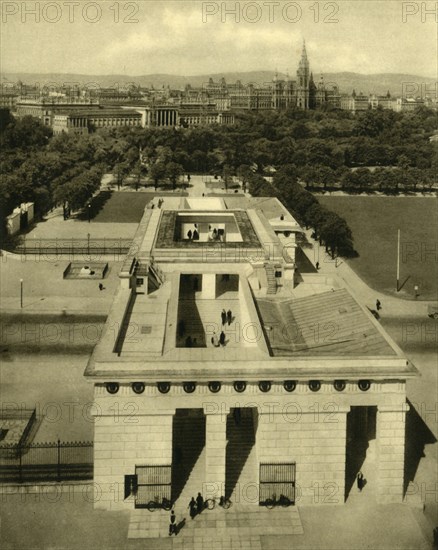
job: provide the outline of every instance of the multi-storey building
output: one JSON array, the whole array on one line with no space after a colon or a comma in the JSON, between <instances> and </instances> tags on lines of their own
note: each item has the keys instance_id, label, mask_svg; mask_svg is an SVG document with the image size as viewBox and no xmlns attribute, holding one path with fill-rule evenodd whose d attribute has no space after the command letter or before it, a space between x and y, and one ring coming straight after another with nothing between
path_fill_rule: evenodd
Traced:
<instances>
[{"instance_id":1,"label":"multi-storey building","mask_svg":"<svg viewBox=\"0 0 438 550\"><path fill-rule=\"evenodd\" d=\"M401 502L403 497L405 444L406 382L418 372L367 309L359 304L339 279L321 274L298 273L295 258L299 225L277 199L246 199L241 205L228 198L165 198L161 208L146 209L120 273L120 282L106 324L84 374L94 386L94 484L98 492L94 506L105 509L129 509L145 507L150 500L168 498L184 511L191 497L199 491L206 497L226 496L243 505L258 505L280 493L299 504L340 504L349 498L359 469L367 480L367 490L380 502Z\"/></svg>"}]
</instances>

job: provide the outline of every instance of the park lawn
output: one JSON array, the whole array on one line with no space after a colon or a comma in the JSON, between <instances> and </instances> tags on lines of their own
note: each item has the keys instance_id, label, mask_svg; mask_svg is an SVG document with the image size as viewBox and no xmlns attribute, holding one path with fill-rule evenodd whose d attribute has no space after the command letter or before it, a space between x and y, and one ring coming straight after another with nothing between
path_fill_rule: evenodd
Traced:
<instances>
[{"instance_id":1,"label":"park lawn","mask_svg":"<svg viewBox=\"0 0 438 550\"><path fill-rule=\"evenodd\" d=\"M111 223L109 222L126 223L139 223L143 215L146 206L152 199L155 193L133 192L113 192L103 191L92 200L92 209L93 213L92 218L94 222ZM87 217L85 212L84 217Z\"/></svg>"},{"instance_id":2,"label":"park lawn","mask_svg":"<svg viewBox=\"0 0 438 550\"><path fill-rule=\"evenodd\" d=\"M437 300L438 272L438 252L437 247L438 225L438 199L434 197L333 196L318 196L319 202L326 207L344 217L352 230L355 250L359 253L359 257L348 260L349 264L368 285L381 292L395 294L397 266L397 232L400 228L400 282L402 288L398 295L405 298L414 298L414 286L418 285L419 300Z\"/></svg>"}]
</instances>

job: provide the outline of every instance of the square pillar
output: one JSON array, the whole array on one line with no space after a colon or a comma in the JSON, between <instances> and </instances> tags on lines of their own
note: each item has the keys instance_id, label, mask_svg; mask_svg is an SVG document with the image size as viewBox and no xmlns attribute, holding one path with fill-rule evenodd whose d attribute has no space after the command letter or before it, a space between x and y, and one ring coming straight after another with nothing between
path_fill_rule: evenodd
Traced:
<instances>
[{"instance_id":1,"label":"square pillar","mask_svg":"<svg viewBox=\"0 0 438 550\"><path fill-rule=\"evenodd\" d=\"M223 410L214 412L204 409L204 413L206 417L205 452L205 474L203 488L203 492L204 498L218 498L225 494L226 460L226 435L227 415L228 411Z\"/></svg>"},{"instance_id":2,"label":"square pillar","mask_svg":"<svg viewBox=\"0 0 438 550\"><path fill-rule=\"evenodd\" d=\"M378 491L378 501L382 503L395 502L401 503L403 499L404 477L405 433L405 429L406 413L410 407L406 402L398 405L383 406L379 405L377 413L376 431L378 451L378 472L379 476Z\"/></svg>"},{"instance_id":3,"label":"square pillar","mask_svg":"<svg viewBox=\"0 0 438 550\"><path fill-rule=\"evenodd\" d=\"M202 276L202 296L201 294L202 299L216 299L216 274L206 274L205 272Z\"/></svg>"}]
</instances>

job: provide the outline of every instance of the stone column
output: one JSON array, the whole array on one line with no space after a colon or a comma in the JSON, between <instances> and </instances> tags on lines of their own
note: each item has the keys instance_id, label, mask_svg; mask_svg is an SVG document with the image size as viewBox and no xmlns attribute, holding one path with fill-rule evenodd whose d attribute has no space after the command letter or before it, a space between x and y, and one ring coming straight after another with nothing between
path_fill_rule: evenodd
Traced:
<instances>
[{"instance_id":1,"label":"stone column","mask_svg":"<svg viewBox=\"0 0 438 550\"><path fill-rule=\"evenodd\" d=\"M206 418L205 451L205 475L202 490L204 498L218 498L225 494L226 466L226 433L227 415L230 410L221 410L217 407L207 407L203 409Z\"/></svg>"},{"instance_id":2,"label":"stone column","mask_svg":"<svg viewBox=\"0 0 438 550\"><path fill-rule=\"evenodd\" d=\"M205 274L205 272L202 276L202 299L216 299L216 274Z\"/></svg>"},{"instance_id":3,"label":"stone column","mask_svg":"<svg viewBox=\"0 0 438 550\"><path fill-rule=\"evenodd\" d=\"M406 412L410 409L408 403L400 403L402 404L385 406L379 405L378 407L376 427L378 462L378 501L382 503L393 502L402 502L403 498L404 480L405 429Z\"/></svg>"}]
</instances>

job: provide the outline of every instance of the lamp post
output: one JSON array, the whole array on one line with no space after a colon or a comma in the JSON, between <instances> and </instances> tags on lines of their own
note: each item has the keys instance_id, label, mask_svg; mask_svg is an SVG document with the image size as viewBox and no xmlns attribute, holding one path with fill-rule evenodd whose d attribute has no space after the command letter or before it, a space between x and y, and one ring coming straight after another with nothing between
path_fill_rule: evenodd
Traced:
<instances>
[{"instance_id":1,"label":"lamp post","mask_svg":"<svg viewBox=\"0 0 438 550\"><path fill-rule=\"evenodd\" d=\"M88 204L88 221L90 224L91 220L91 204Z\"/></svg>"},{"instance_id":2,"label":"lamp post","mask_svg":"<svg viewBox=\"0 0 438 550\"><path fill-rule=\"evenodd\" d=\"M23 308L23 279L20 279L20 307Z\"/></svg>"},{"instance_id":3,"label":"lamp post","mask_svg":"<svg viewBox=\"0 0 438 550\"><path fill-rule=\"evenodd\" d=\"M87 240L88 256L90 256L90 233L87 233Z\"/></svg>"}]
</instances>

